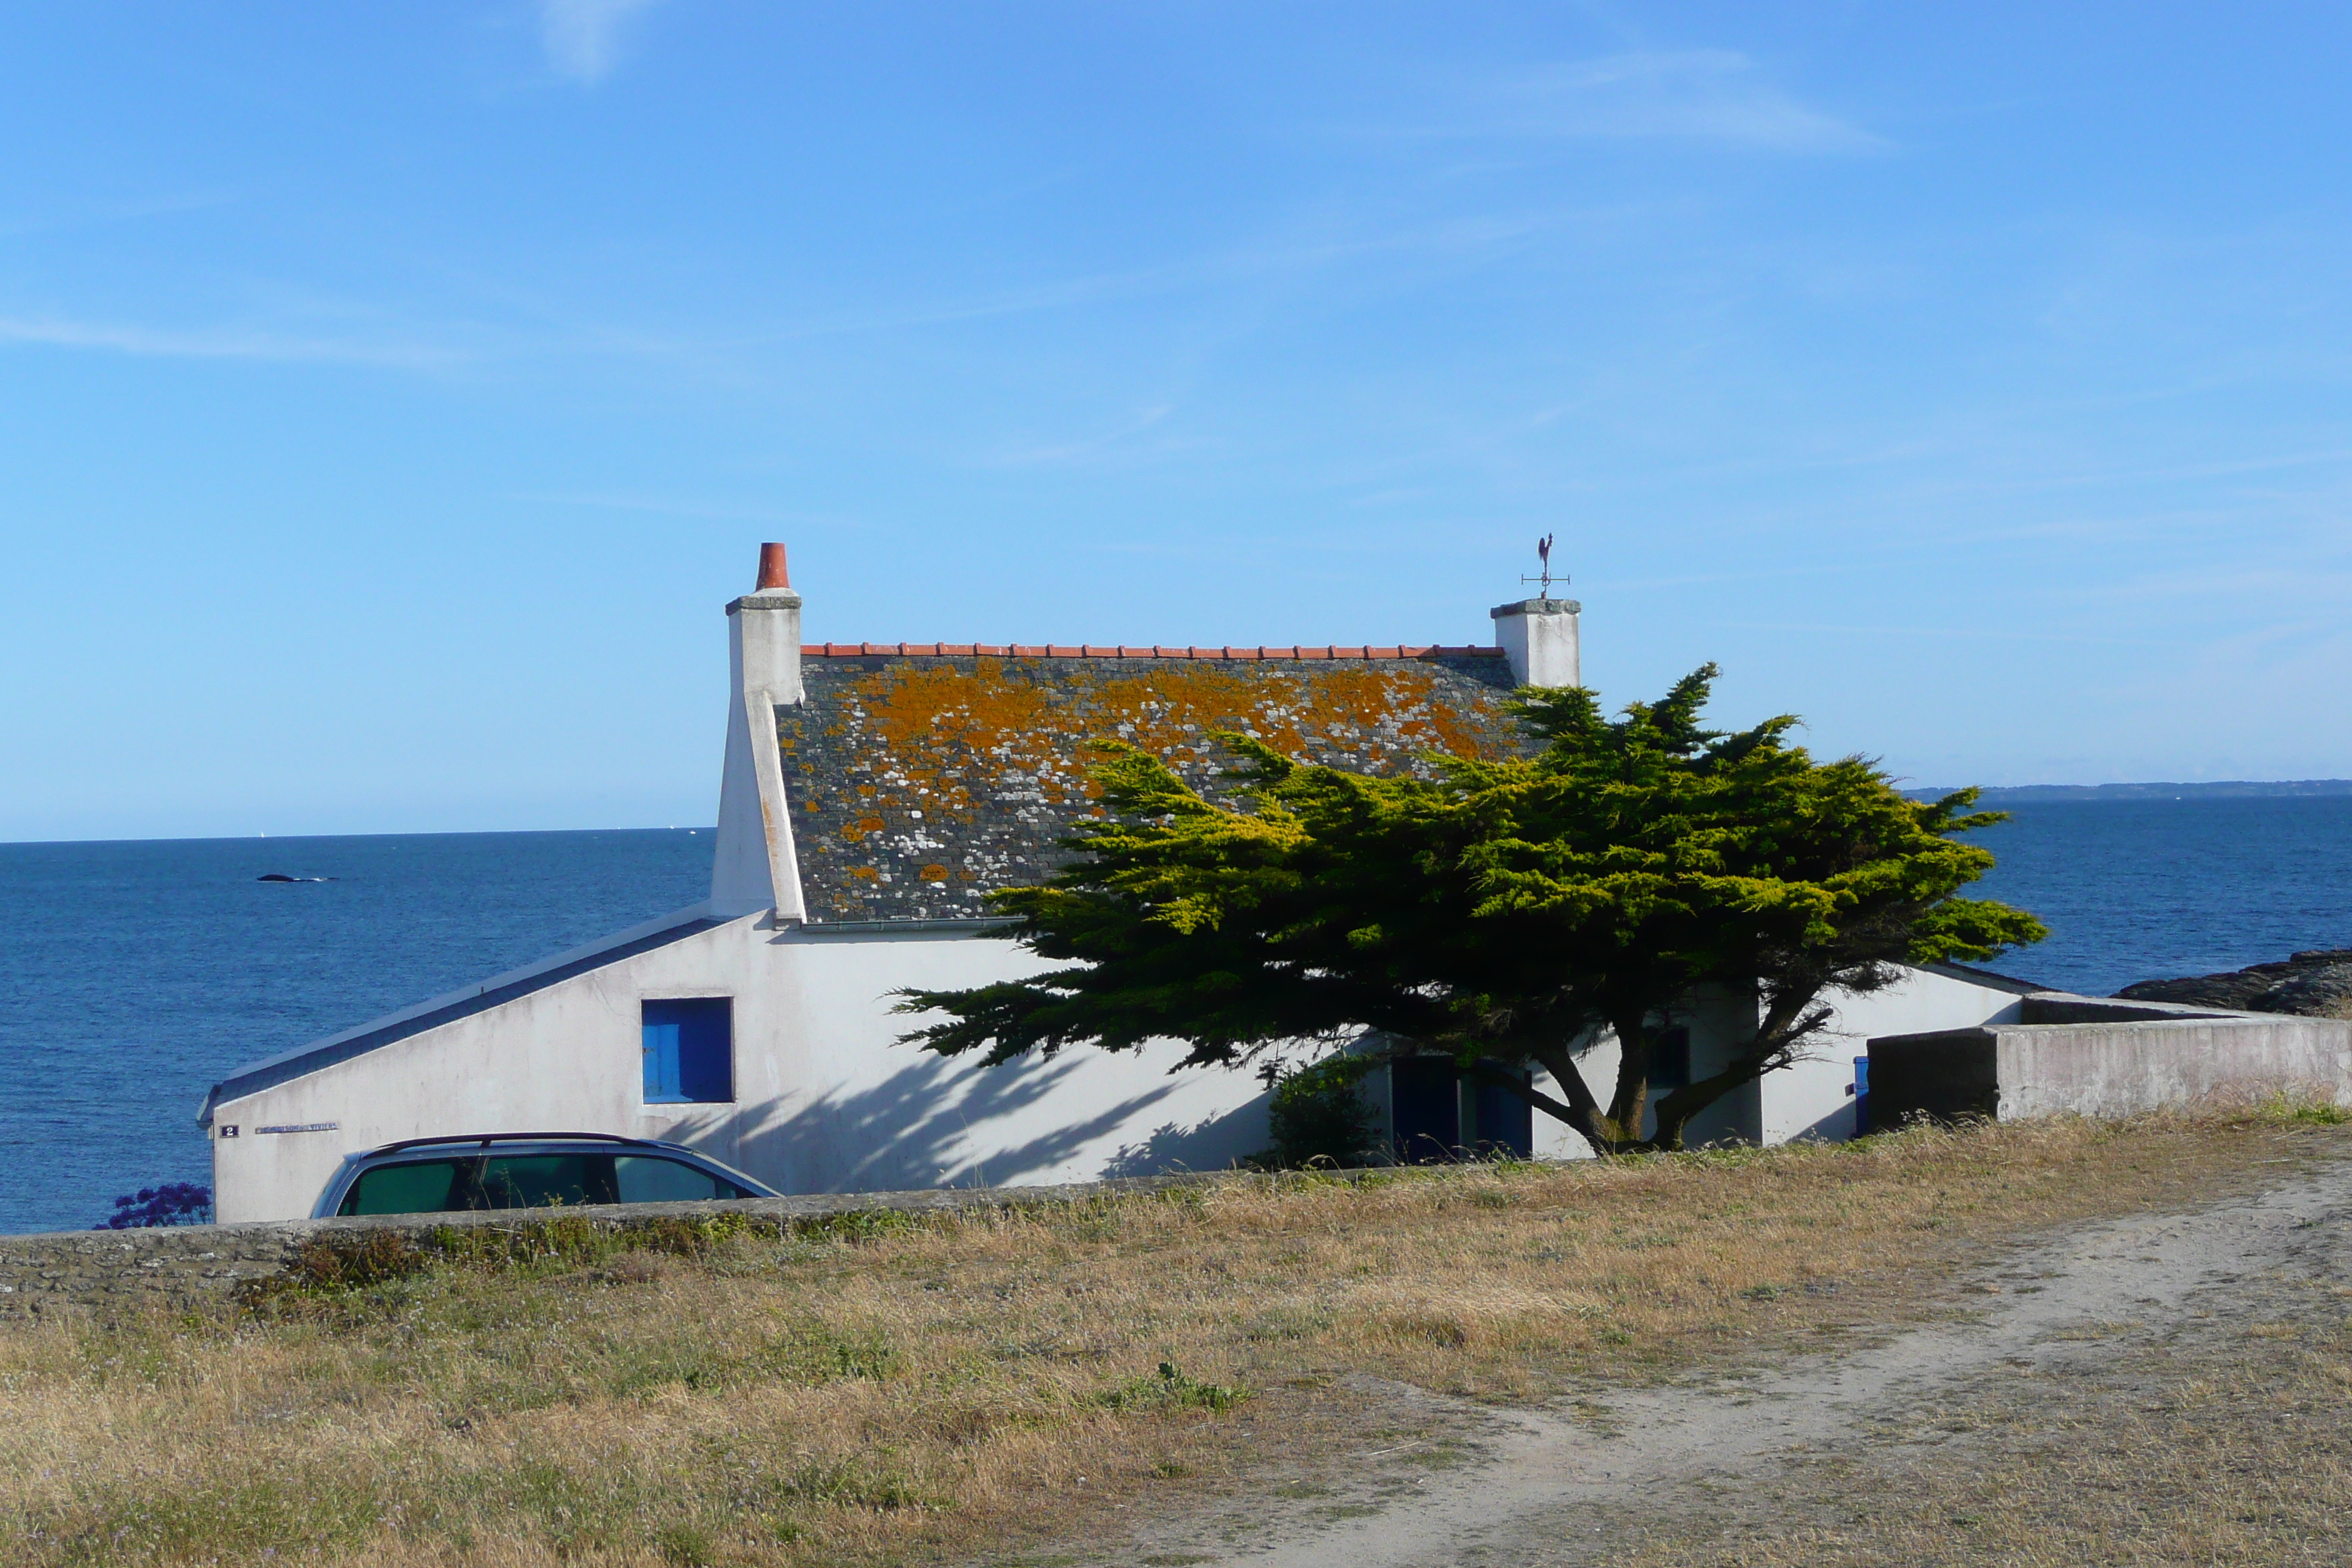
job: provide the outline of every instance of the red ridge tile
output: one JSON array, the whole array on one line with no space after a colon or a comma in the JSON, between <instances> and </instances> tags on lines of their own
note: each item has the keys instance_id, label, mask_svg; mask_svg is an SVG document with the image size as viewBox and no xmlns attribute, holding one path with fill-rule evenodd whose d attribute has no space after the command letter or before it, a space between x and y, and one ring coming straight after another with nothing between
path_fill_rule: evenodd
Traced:
<instances>
[{"instance_id":1,"label":"red ridge tile","mask_svg":"<svg viewBox=\"0 0 2352 1568\"><path fill-rule=\"evenodd\" d=\"M1305 661L1409 659L1444 657L1503 658L1502 649L1486 647L1434 645L1286 647L1108 647L1094 645L983 645L842 643L803 644L803 658L866 657L980 657L1030 658L1058 658L1206 659L1245 661L1296 660Z\"/></svg>"}]
</instances>

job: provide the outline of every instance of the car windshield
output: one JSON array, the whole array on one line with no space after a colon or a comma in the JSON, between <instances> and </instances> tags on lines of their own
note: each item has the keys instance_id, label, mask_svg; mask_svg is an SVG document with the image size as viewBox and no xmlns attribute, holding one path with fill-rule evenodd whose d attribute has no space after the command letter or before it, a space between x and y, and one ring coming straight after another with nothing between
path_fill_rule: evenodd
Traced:
<instances>
[{"instance_id":1,"label":"car windshield","mask_svg":"<svg viewBox=\"0 0 2352 1568\"><path fill-rule=\"evenodd\" d=\"M655 1155L563 1152L429 1157L388 1163L364 1170L352 1184L336 1211L342 1216L740 1198L753 1195L738 1185L678 1159Z\"/></svg>"}]
</instances>

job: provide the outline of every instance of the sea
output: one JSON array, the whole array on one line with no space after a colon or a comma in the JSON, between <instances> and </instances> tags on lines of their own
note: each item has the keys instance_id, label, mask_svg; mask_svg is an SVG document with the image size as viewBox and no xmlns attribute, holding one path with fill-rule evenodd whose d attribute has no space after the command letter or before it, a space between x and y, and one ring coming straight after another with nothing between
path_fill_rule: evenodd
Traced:
<instances>
[{"instance_id":1,"label":"sea","mask_svg":"<svg viewBox=\"0 0 2352 1568\"><path fill-rule=\"evenodd\" d=\"M118 1195L166 1181L209 1181L208 1144L194 1121L207 1089L237 1067L698 900L708 890L709 829L0 844L0 1074L16 1088L0 1100L0 1234L81 1229L103 1220ZM2052 929L2050 940L1987 966L2056 987L2103 995L2137 979L2216 972L2318 947L2352 947L2352 797L2108 800L2012 805L2011 821L1980 834L1999 865L1976 891L2034 910Z\"/></svg>"}]
</instances>

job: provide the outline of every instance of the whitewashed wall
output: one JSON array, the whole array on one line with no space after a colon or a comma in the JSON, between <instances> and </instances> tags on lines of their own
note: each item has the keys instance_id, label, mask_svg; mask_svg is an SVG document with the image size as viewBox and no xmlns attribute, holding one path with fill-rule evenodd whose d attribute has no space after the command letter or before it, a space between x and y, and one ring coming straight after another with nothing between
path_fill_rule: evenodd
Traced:
<instances>
[{"instance_id":1,"label":"whitewashed wall","mask_svg":"<svg viewBox=\"0 0 2352 1568\"><path fill-rule=\"evenodd\" d=\"M1051 1060L983 1069L894 1043L911 1021L888 1011L897 987L957 988L1035 971L1037 961L1004 942L952 931L838 931L785 924L761 913L616 962L344 1062L214 1107L217 1213L225 1223L306 1215L344 1153L405 1138L515 1131L589 1131L661 1138L689 1144L785 1192L824 1192L1075 1181L1168 1169L1218 1169L1267 1144L1264 1088L1250 1071L1167 1071L1182 1052L1172 1044L1122 1057L1087 1048ZM735 1104L652 1106L642 1103L641 1004L646 998L729 995L734 999ZM259 1127L331 1122L334 1131L260 1134Z\"/></svg>"},{"instance_id":2,"label":"whitewashed wall","mask_svg":"<svg viewBox=\"0 0 2352 1568\"><path fill-rule=\"evenodd\" d=\"M1035 972L1040 963L1008 942L950 929L831 931L751 915L557 983L507 1003L214 1108L215 1185L224 1222L306 1215L344 1153L405 1138L521 1131L602 1131L672 1140L698 1148L785 1192L824 1192L1076 1181L1176 1169L1219 1169L1268 1143L1263 1087L1249 1070L1169 1071L1182 1051L1171 1043L1123 1057L1085 1048L1054 1060L983 1069L895 1044L908 1021L888 1011L897 987L956 988ZM1943 972L1914 971L1889 991L1846 999L1811 1058L1726 1098L1689 1129L1692 1144L1853 1135L1852 1061L1870 1037L2014 1020L2018 995ZM733 1000L736 1101L730 1105L646 1105L642 1101L641 1004L649 997L730 996ZM1753 1003L1720 994L1690 1011L1695 1073L1713 1072L1754 1028ZM1545 1159L1588 1157L1582 1138L1538 1112L1534 1152ZM1605 1036L1580 1061L1604 1099L1616 1069L1614 1039ZM263 1133L260 1128L331 1123L331 1131Z\"/></svg>"},{"instance_id":3,"label":"whitewashed wall","mask_svg":"<svg viewBox=\"0 0 2352 1568\"><path fill-rule=\"evenodd\" d=\"M1837 1016L1828 1030L1815 1039L1805 1060L1762 1081L1761 1140L1777 1143L1807 1135L1841 1140L1854 1136L1854 1099L1845 1091L1854 1081L1853 1058L1866 1055L1870 1037L1963 1027L2016 1019L2021 992L1971 980L1962 972L1934 968L1906 970L1903 980L1881 992L1836 999Z\"/></svg>"}]
</instances>

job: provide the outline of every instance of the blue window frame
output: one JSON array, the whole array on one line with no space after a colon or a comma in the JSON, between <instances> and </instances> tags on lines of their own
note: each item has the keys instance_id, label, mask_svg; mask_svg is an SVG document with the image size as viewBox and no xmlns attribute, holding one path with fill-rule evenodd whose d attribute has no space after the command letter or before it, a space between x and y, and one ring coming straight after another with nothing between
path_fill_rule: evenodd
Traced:
<instances>
[{"instance_id":1,"label":"blue window frame","mask_svg":"<svg viewBox=\"0 0 2352 1568\"><path fill-rule=\"evenodd\" d=\"M645 1103L706 1103L732 1101L731 999L723 996L644 1001L642 1015L643 1097Z\"/></svg>"}]
</instances>

